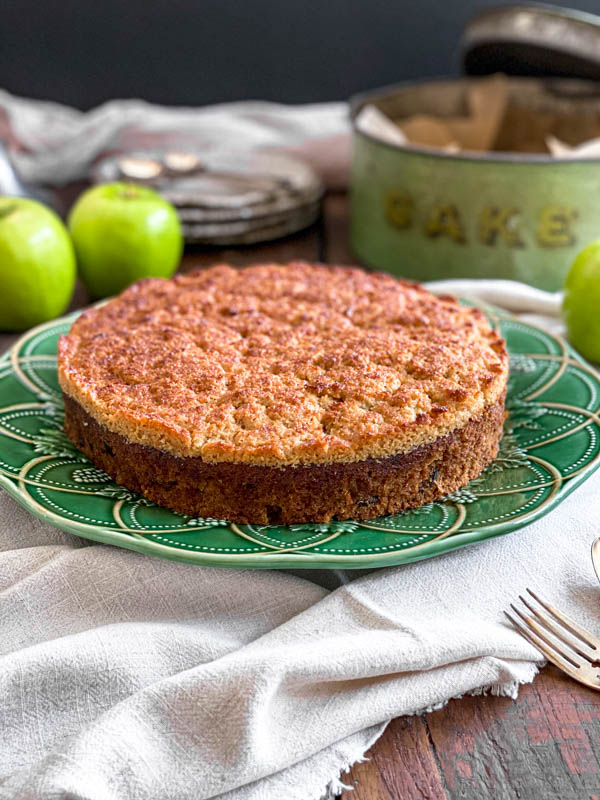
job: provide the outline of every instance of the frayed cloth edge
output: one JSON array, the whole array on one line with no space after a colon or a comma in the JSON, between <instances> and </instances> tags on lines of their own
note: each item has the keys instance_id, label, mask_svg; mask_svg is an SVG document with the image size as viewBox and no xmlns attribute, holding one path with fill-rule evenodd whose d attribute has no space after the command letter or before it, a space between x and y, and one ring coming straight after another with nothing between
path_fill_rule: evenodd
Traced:
<instances>
[{"instance_id":1,"label":"frayed cloth edge","mask_svg":"<svg viewBox=\"0 0 600 800\"><path fill-rule=\"evenodd\" d=\"M508 697L514 700L518 697L519 686L531 684L544 664L531 664L532 670L531 676L527 679L510 681L503 683L479 687L468 692L454 696L416 711L407 713L401 716L418 716L425 713L430 713L442 709L452 700L457 700L467 696L499 696ZM359 749L356 757L348 756L347 761L342 764L331 779L326 783L324 791L311 796L306 800L329 800L339 796L344 790L353 791L355 786L343 783L341 778L342 774L349 771L354 764L366 762L370 760L365 754L383 734L391 720L387 720L383 727L367 744Z\"/></svg>"},{"instance_id":2,"label":"frayed cloth edge","mask_svg":"<svg viewBox=\"0 0 600 800\"><path fill-rule=\"evenodd\" d=\"M477 688L465 693L454 696L442 701L406 715L419 715L439 710L446 706L452 700L456 700L461 699L466 696L500 696L509 697L514 700L517 698L520 686L529 684L533 682L543 664L532 664L532 675L527 679L510 681L500 684L493 684Z\"/></svg>"}]
</instances>

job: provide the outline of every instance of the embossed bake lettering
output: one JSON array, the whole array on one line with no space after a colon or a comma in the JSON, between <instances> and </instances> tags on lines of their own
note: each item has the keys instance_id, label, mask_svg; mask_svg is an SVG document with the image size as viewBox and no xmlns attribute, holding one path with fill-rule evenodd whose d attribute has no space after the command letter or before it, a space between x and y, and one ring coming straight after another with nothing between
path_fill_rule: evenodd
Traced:
<instances>
[{"instance_id":1,"label":"embossed bake lettering","mask_svg":"<svg viewBox=\"0 0 600 800\"><path fill-rule=\"evenodd\" d=\"M516 206L491 204L481 207L476 216L477 225L472 238L466 233L470 217L466 218L467 226L463 221L464 217L457 205L450 202L439 203L428 209L418 209L413 195L403 190L389 189L384 196L384 211L387 222L393 227L401 231L412 230L416 232L420 229L429 239L445 238L459 244L467 244L473 241L491 247L502 245L512 248L522 248L535 243L544 248L572 247L577 240L573 226L578 217L577 210L566 206L552 205L543 207L534 220Z\"/></svg>"},{"instance_id":2,"label":"embossed bake lettering","mask_svg":"<svg viewBox=\"0 0 600 800\"><path fill-rule=\"evenodd\" d=\"M495 245L499 239L511 247L523 247L523 243L520 238L517 226L519 211L516 207L509 207L487 206L482 209L479 219L479 238L482 243L488 245Z\"/></svg>"},{"instance_id":3,"label":"embossed bake lettering","mask_svg":"<svg viewBox=\"0 0 600 800\"><path fill-rule=\"evenodd\" d=\"M465 243L466 240L459 211L454 204L447 204L443 205L439 205L434 208L425 225L425 234L431 238L435 238L441 236L447 236L457 243Z\"/></svg>"},{"instance_id":4,"label":"embossed bake lettering","mask_svg":"<svg viewBox=\"0 0 600 800\"><path fill-rule=\"evenodd\" d=\"M541 210L538 222L537 231L537 240L541 247L559 247L570 246L575 243L576 239L572 229L572 224L577 217L577 212L567 207L559 206L547 206Z\"/></svg>"},{"instance_id":5,"label":"embossed bake lettering","mask_svg":"<svg viewBox=\"0 0 600 800\"><path fill-rule=\"evenodd\" d=\"M385 196L385 211L387 220L395 227L402 229L411 227L413 223L413 214L414 204L413 199L409 194L392 190L387 192Z\"/></svg>"}]
</instances>

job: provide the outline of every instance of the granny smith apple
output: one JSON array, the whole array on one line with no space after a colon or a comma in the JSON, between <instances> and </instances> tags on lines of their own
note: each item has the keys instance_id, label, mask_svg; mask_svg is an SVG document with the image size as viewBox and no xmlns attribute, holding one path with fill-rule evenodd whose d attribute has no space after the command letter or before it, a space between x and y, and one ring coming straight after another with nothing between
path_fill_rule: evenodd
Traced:
<instances>
[{"instance_id":1,"label":"granny smith apple","mask_svg":"<svg viewBox=\"0 0 600 800\"><path fill-rule=\"evenodd\" d=\"M75 255L70 237L63 223L55 213L41 203L27 198L2 196L0 200L0 329L14 331L23 330L54 318L64 312L72 295L76 278L76 268Z\"/></svg>"},{"instance_id":2,"label":"granny smith apple","mask_svg":"<svg viewBox=\"0 0 600 800\"><path fill-rule=\"evenodd\" d=\"M600 362L600 238L582 250L573 263L567 276L564 289L563 314L569 340L582 356L591 361Z\"/></svg>"},{"instance_id":3,"label":"granny smith apple","mask_svg":"<svg viewBox=\"0 0 600 800\"><path fill-rule=\"evenodd\" d=\"M173 206L152 188L140 185L116 182L98 185L84 192L76 202L69 215L68 224L76 251L79 273L89 293L97 299L116 294L136 280L145 277L171 277L179 265L183 248L183 240L179 218Z\"/></svg>"}]
</instances>

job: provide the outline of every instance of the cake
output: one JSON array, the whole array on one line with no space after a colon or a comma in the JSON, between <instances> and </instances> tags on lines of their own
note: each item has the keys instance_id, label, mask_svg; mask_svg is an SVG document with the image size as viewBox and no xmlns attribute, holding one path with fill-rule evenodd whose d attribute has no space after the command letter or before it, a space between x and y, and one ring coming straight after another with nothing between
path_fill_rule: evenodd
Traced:
<instances>
[{"instance_id":1,"label":"cake","mask_svg":"<svg viewBox=\"0 0 600 800\"><path fill-rule=\"evenodd\" d=\"M172 278L140 280L111 301L81 313L59 344L59 380L65 399L65 432L85 455L118 483L163 506L184 514L261 525L373 518L421 506L454 491L481 473L496 455L503 428L508 359L504 342L477 308L462 306L451 296L435 296L417 284L354 268L301 263L267 264L238 269L223 264Z\"/></svg>"}]
</instances>

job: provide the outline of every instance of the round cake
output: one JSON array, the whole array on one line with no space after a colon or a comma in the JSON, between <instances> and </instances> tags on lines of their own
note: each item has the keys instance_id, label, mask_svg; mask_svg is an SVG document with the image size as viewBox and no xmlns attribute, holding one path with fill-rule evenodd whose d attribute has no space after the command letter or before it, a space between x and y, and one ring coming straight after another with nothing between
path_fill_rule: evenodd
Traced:
<instances>
[{"instance_id":1,"label":"round cake","mask_svg":"<svg viewBox=\"0 0 600 800\"><path fill-rule=\"evenodd\" d=\"M257 265L238 270L224 264L167 279L143 279L109 302L82 313L59 343L59 377L65 400L65 430L78 448L117 482L164 506L184 514L264 525L380 517L434 501L468 483L495 457L502 433L508 361L505 343L478 309L461 306L452 296L434 296L419 285L355 268L294 263Z\"/></svg>"}]
</instances>

